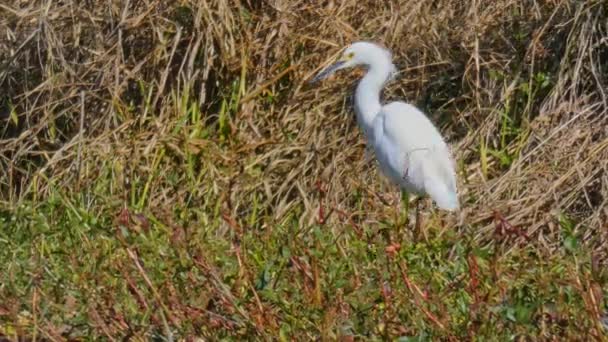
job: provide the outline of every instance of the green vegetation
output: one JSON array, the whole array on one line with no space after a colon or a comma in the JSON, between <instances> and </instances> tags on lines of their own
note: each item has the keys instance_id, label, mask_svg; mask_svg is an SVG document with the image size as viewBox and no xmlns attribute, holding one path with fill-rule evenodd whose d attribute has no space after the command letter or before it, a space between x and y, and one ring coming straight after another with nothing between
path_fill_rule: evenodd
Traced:
<instances>
[{"instance_id":1,"label":"green vegetation","mask_svg":"<svg viewBox=\"0 0 608 342\"><path fill-rule=\"evenodd\" d=\"M608 273L607 268L608 128L608 8L604 1L403 1L283 2L185 0L178 2L112 2L91 6L72 1L12 1L0 5L0 209L0 338L59 340L88 339L182 340L186 339L269 340L579 340L606 339ZM438 211L425 201L421 236L413 233L414 209L408 218L400 216L396 189L386 186L375 165L365 159L365 147L348 101L355 75L343 76L312 88L305 81L341 47L357 39L373 39L391 48L402 74L387 86L386 99L404 98L423 107L452 144L458 163L462 211L456 215Z\"/></svg>"}]
</instances>

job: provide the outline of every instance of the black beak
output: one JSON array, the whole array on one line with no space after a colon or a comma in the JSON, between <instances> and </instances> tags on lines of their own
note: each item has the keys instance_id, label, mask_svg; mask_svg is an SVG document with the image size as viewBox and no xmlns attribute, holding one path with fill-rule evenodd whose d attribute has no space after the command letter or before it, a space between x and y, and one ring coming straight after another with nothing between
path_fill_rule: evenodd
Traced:
<instances>
[{"instance_id":1,"label":"black beak","mask_svg":"<svg viewBox=\"0 0 608 342\"><path fill-rule=\"evenodd\" d=\"M326 78L342 67L344 65L345 61L338 61L328 67L321 72L311 80L308 82L312 84L317 82Z\"/></svg>"}]
</instances>

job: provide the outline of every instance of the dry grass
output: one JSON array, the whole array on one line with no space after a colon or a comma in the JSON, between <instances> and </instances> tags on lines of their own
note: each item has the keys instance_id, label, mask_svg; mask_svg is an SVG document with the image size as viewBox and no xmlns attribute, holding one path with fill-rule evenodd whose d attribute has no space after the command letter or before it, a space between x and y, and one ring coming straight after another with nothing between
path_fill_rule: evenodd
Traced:
<instances>
[{"instance_id":1,"label":"dry grass","mask_svg":"<svg viewBox=\"0 0 608 342\"><path fill-rule=\"evenodd\" d=\"M605 271L608 212L608 8L603 1L358 1L328 2L272 1L106 1L98 3L41 0L0 3L0 257L5 273L0 280L0 336L34 336L50 339L91 338L219 336L300 339L372 338L469 339L476 335L494 338L538 337L542 339L601 337L608 277ZM392 48L401 73L385 92L387 100L403 98L422 107L450 140L458 160L462 210L456 217L427 208L424 220L429 240L417 244L395 218L395 207L380 200L376 193L394 192L365 157L365 146L348 101L356 71L312 88L305 81L351 41L370 39Z\"/></svg>"}]
</instances>

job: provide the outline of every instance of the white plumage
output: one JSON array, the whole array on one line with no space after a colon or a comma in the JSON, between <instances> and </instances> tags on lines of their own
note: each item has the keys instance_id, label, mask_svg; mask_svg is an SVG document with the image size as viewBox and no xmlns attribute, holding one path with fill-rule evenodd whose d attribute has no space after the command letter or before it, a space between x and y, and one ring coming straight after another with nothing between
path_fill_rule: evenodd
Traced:
<instances>
[{"instance_id":1,"label":"white plumage","mask_svg":"<svg viewBox=\"0 0 608 342\"><path fill-rule=\"evenodd\" d=\"M400 186L402 190L420 195L429 195L440 208L452 211L458 209L459 205L457 194L454 164L448 147L439 132L426 115L412 105L402 102L394 102L384 105L380 104L380 94L385 83L395 74L396 69L392 62L392 57L389 51L375 44L367 42L357 42L345 49L341 59L320 73L312 82L315 82L326 77L340 69L361 65L366 65L369 70L358 84L355 95L355 108L358 122L374 151L382 172L394 183Z\"/></svg>"}]
</instances>

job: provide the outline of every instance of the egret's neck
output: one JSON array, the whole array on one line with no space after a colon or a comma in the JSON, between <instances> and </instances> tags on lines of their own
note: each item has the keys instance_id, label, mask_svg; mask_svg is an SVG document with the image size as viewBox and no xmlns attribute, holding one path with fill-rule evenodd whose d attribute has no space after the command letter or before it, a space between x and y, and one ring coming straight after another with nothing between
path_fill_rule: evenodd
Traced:
<instances>
[{"instance_id":1,"label":"egret's neck","mask_svg":"<svg viewBox=\"0 0 608 342\"><path fill-rule=\"evenodd\" d=\"M395 68L391 62L383 66L371 66L368 72L358 84L355 95L355 107L358 121L366 134L369 138L373 132L372 125L374 119L381 109L380 96L383 87L386 81L388 80Z\"/></svg>"}]
</instances>

